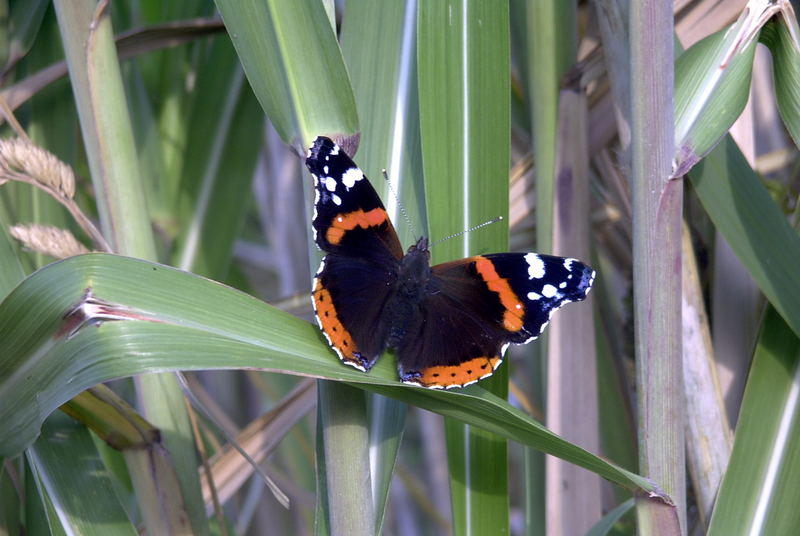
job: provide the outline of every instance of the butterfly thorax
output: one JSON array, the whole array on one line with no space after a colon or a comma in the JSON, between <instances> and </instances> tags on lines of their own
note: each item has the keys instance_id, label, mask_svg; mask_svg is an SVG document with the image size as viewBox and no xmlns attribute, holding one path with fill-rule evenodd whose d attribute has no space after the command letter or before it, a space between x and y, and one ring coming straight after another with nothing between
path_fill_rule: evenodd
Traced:
<instances>
[{"instance_id":1,"label":"butterfly thorax","mask_svg":"<svg viewBox=\"0 0 800 536\"><path fill-rule=\"evenodd\" d=\"M411 246L406 255L402 258L397 275L396 286L396 292L388 305L390 322L391 326L387 343L389 347L396 347L398 343L402 341L408 331L412 328L412 324L420 318L419 309L422 301L429 292L428 286L431 278L430 255L428 248L428 239L423 237L416 244Z\"/></svg>"}]
</instances>

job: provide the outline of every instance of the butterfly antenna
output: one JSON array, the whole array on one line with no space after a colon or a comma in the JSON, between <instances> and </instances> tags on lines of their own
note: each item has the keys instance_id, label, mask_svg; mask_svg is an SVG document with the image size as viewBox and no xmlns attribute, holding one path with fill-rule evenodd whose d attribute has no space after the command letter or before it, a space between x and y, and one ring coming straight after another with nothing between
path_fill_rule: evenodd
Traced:
<instances>
[{"instance_id":1,"label":"butterfly antenna","mask_svg":"<svg viewBox=\"0 0 800 536\"><path fill-rule=\"evenodd\" d=\"M438 240L429 246L429 249L436 245L440 243L463 235L489 225L502 221L504 218L501 216L497 216L496 218L487 221L467 229L454 234L450 235Z\"/></svg>"},{"instance_id":2,"label":"butterfly antenna","mask_svg":"<svg viewBox=\"0 0 800 536\"><path fill-rule=\"evenodd\" d=\"M389 189L396 201L399 209L403 217L412 233L412 236L417 236L414 228L408 215L402 202L401 202L397 193L394 189L391 183L388 175L386 169L382 169L382 173Z\"/></svg>"}]
</instances>

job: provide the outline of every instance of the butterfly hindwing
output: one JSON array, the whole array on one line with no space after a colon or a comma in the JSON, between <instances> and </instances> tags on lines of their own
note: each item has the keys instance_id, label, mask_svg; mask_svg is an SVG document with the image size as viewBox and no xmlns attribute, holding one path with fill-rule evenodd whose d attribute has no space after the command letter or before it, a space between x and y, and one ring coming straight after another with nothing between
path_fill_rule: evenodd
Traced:
<instances>
[{"instance_id":1,"label":"butterfly hindwing","mask_svg":"<svg viewBox=\"0 0 800 536\"><path fill-rule=\"evenodd\" d=\"M416 333L410 333L406 342L398 346L397 353L401 378L404 382L431 388L448 388L465 386L490 375L499 364L509 343L522 344L531 341L540 335L555 310L567 303L584 299L593 281L595 271L576 260L528 253L502 253L469 258L433 266L429 294L420 307L420 319L414 324Z\"/></svg>"},{"instance_id":2,"label":"butterfly hindwing","mask_svg":"<svg viewBox=\"0 0 800 536\"><path fill-rule=\"evenodd\" d=\"M389 325L383 312L393 288L385 283L396 277L392 265L375 263L373 259L357 259L336 254L329 254L323 260L313 282L312 296L316 318L329 343L343 362L365 372L369 370L385 349Z\"/></svg>"}]
</instances>

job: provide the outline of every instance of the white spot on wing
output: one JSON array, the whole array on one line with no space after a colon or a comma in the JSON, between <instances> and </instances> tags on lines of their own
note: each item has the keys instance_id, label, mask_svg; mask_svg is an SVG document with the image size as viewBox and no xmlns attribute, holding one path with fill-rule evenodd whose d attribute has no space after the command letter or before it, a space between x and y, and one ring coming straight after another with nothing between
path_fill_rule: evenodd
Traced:
<instances>
[{"instance_id":1,"label":"white spot on wing","mask_svg":"<svg viewBox=\"0 0 800 536\"><path fill-rule=\"evenodd\" d=\"M545 274L545 269L544 262L540 256L534 253L527 253L524 257L528 265L528 271L529 279L541 279Z\"/></svg>"},{"instance_id":2,"label":"white spot on wing","mask_svg":"<svg viewBox=\"0 0 800 536\"><path fill-rule=\"evenodd\" d=\"M337 181L332 177L328 176L323 179L325 183L325 188L326 186L327 190L332 192L336 190L337 185Z\"/></svg>"},{"instance_id":3,"label":"white spot on wing","mask_svg":"<svg viewBox=\"0 0 800 536\"><path fill-rule=\"evenodd\" d=\"M337 206L342 204L342 200L336 193L332 194L332 200Z\"/></svg>"},{"instance_id":4,"label":"white spot on wing","mask_svg":"<svg viewBox=\"0 0 800 536\"><path fill-rule=\"evenodd\" d=\"M535 292L531 291L527 293L527 298L532 301L536 301L540 299L541 295Z\"/></svg>"},{"instance_id":5,"label":"white spot on wing","mask_svg":"<svg viewBox=\"0 0 800 536\"><path fill-rule=\"evenodd\" d=\"M354 167L349 169L343 174L342 179L343 184L349 189L353 187L357 181L361 181L364 177L363 172L359 169Z\"/></svg>"},{"instance_id":6,"label":"white spot on wing","mask_svg":"<svg viewBox=\"0 0 800 536\"><path fill-rule=\"evenodd\" d=\"M332 149L331 148L330 155L334 156L339 154L340 149L338 145L336 144L335 143Z\"/></svg>"},{"instance_id":7,"label":"white spot on wing","mask_svg":"<svg viewBox=\"0 0 800 536\"><path fill-rule=\"evenodd\" d=\"M543 295L548 298L552 298L553 297L558 293L556 287L552 286L554 285L547 284L542 288L542 295Z\"/></svg>"},{"instance_id":8,"label":"white spot on wing","mask_svg":"<svg viewBox=\"0 0 800 536\"><path fill-rule=\"evenodd\" d=\"M569 258L565 258L564 261L564 267L569 271L571 271L572 267L571 266L574 261L575 263L575 259Z\"/></svg>"},{"instance_id":9,"label":"white spot on wing","mask_svg":"<svg viewBox=\"0 0 800 536\"><path fill-rule=\"evenodd\" d=\"M324 173L327 175L329 172L329 166L327 165L326 164L323 168Z\"/></svg>"}]
</instances>

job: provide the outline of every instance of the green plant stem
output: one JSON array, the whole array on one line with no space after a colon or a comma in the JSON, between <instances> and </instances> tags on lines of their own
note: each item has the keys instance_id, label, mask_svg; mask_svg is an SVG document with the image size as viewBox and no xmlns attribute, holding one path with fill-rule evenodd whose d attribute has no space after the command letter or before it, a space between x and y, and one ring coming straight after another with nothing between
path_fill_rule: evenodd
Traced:
<instances>
[{"instance_id":1,"label":"green plant stem","mask_svg":"<svg viewBox=\"0 0 800 536\"><path fill-rule=\"evenodd\" d=\"M685 533L685 460L681 342L681 238L683 186L682 180L670 180L671 162L674 153L673 86L673 17L671 4L652 0L632 4L630 22L632 121L632 148L634 313L639 415L639 454L641 471L660 485L674 500L681 529L674 526L674 514L648 498L637 499L637 512L640 534L647 535L672 533L675 529Z\"/></svg>"},{"instance_id":2,"label":"green plant stem","mask_svg":"<svg viewBox=\"0 0 800 536\"><path fill-rule=\"evenodd\" d=\"M322 380L318 382L318 405L324 439L326 485L327 489L328 522L331 535L368 535L374 533L375 523L369 460L369 456L353 456L352 453L367 453L368 436L365 394L362 390L342 383Z\"/></svg>"},{"instance_id":3,"label":"green plant stem","mask_svg":"<svg viewBox=\"0 0 800 536\"><path fill-rule=\"evenodd\" d=\"M115 252L145 259L156 260L156 252L143 190L136 148L113 35L108 3L91 0L57 0L55 6L70 74L70 79L79 115L84 144L96 194L102 230ZM206 529L204 510L197 473L198 461L194 449L190 425L179 386L172 375L147 375L136 379L145 417L162 430L165 445L170 454L171 463L175 468L183 495L182 502L177 497L172 506L176 508L187 508L194 533L204 533ZM140 466L129 470L147 472L148 468ZM140 495L141 504L146 504L147 497Z\"/></svg>"}]
</instances>

